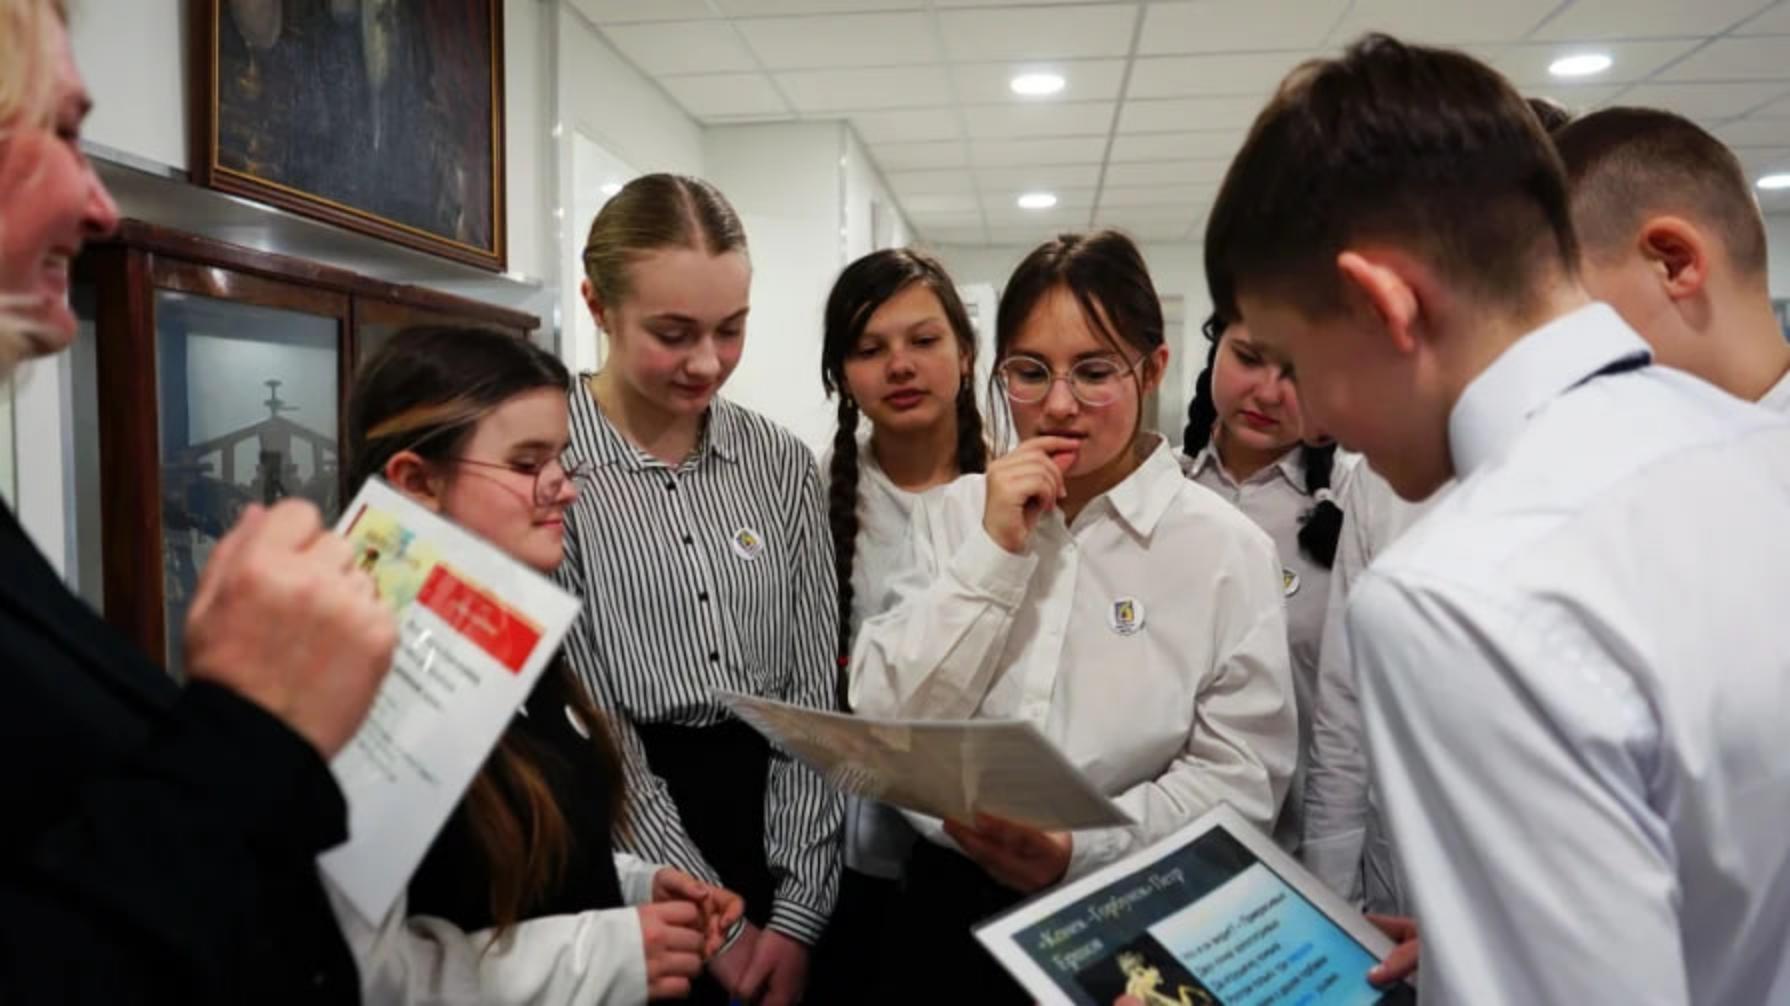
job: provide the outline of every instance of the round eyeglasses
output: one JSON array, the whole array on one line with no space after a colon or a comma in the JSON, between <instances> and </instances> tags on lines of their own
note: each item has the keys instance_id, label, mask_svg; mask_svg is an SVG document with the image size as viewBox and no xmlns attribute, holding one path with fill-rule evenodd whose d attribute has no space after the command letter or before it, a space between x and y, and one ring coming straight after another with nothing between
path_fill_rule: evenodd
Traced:
<instances>
[{"instance_id":1,"label":"round eyeglasses","mask_svg":"<svg viewBox=\"0 0 1790 1006\"><path fill-rule=\"evenodd\" d=\"M1067 374L1057 375L1042 361L1031 357L1015 356L1003 361L996 370L997 379L1009 399L1019 404L1036 404L1046 398L1057 381L1066 381L1074 398L1084 405L1094 407L1110 405L1120 397L1126 379L1146 358L1142 357L1127 363L1116 357L1095 357L1081 360L1070 368Z\"/></svg>"},{"instance_id":2,"label":"round eyeglasses","mask_svg":"<svg viewBox=\"0 0 1790 1006\"><path fill-rule=\"evenodd\" d=\"M580 460L569 467L560 459L555 458L539 464L493 462L462 457L453 459L456 463L503 470L533 478L533 503L539 507L550 506L558 500L568 481L576 488L586 485L595 468L589 460Z\"/></svg>"}]
</instances>

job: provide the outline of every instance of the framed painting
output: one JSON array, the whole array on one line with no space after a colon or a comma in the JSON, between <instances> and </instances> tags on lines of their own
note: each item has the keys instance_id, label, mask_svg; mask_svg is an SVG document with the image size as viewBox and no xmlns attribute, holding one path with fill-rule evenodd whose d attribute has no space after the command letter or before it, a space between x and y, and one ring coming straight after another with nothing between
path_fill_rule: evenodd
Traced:
<instances>
[{"instance_id":1,"label":"framed painting","mask_svg":"<svg viewBox=\"0 0 1790 1006\"><path fill-rule=\"evenodd\" d=\"M194 177L196 183L498 272L506 267L502 34L501 0L192 0Z\"/></svg>"}]
</instances>

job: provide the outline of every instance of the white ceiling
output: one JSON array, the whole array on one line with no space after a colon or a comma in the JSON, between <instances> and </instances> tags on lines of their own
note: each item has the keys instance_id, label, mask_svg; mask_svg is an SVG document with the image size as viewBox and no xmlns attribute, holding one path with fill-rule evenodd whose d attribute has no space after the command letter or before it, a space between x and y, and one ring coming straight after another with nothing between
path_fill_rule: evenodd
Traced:
<instances>
[{"instance_id":1,"label":"white ceiling","mask_svg":"<svg viewBox=\"0 0 1790 1006\"><path fill-rule=\"evenodd\" d=\"M1119 226L1146 240L1198 240L1223 170L1271 89L1297 62L1332 51L1370 29L1467 49L1501 70L1527 93L1553 97L1582 112L1609 103L1656 105L1689 115L1734 147L1751 173L1790 166L1790 0L928 0L572 0L621 52L705 124L797 119L848 119L863 138L916 230L931 242L1032 243L1056 229ZM1583 84L1561 84L1547 74L1554 58L1591 47L1613 57L1613 68ZM1010 77L1032 69L1061 73L1068 87L1051 98L1019 98L1007 88ZM1017 209L1018 194L1041 189L1059 196L1054 210ZM1790 192L1763 194L1767 211L1790 211Z\"/></svg>"}]
</instances>

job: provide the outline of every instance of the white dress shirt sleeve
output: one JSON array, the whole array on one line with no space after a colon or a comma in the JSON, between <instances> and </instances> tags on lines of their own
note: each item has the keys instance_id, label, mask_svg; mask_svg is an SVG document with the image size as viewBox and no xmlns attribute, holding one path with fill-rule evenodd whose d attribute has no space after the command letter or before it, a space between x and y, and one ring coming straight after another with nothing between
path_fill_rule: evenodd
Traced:
<instances>
[{"instance_id":1,"label":"white dress shirt sleeve","mask_svg":"<svg viewBox=\"0 0 1790 1006\"><path fill-rule=\"evenodd\" d=\"M389 1006L419 1004L479 1004L483 1006L633 1006L647 1002L647 973L638 911L624 908L522 920L497 941L495 931L466 932L439 918L406 915L407 901L402 897L379 927L371 926L332 888L331 903L358 965L364 1001Z\"/></svg>"},{"instance_id":2,"label":"white dress shirt sleeve","mask_svg":"<svg viewBox=\"0 0 1790 1006\"><path fill-rule=\"evenodd\" d=\"M1366 516L1352 505L1346 507L1333 566L1320 650L1305 781L1303 835L1299 854L1305 865L1334 892L1354 905L1364 900L1361 866L1369 811L1368 774L1360 710L1345 621L1348 596L1371 558ZM1352 480L1352 489L1367 480Z\"/></svg>"},{"instance_id":3,"label":"white dress shirt sleeve","mask_svg":"<svg viewBox=\"0 0 1790 1006\"><path fill-rule=\"evenodd\" d=\"M1265 832L1272 828L1298 760L1297 721L1279 564L1272 559L1272 545L1263 537L1265 557L1256 576L1235 576L1235 589L1219 596L1234 612L1219 624L1237 627L1215 646L1216 660L1197 697L1193 724L1182 750L1161 774L1120 794L1114 801L1139 823L1133 827L1076 832L1066 880L1074 880L1168 835L1223 800L1245 819Z\"/></svg>"},{"instance_id":4,"label":"white dress shirt sleeve","mask_svg":"<svg viewBox=\"0 0 1790 1006\"><path fill-rule=\"evenodd\" d=\"M978 521L955 554L943 531L936 508L950 498L940 493L916 504L910 528L907 560L891 586L893 603L884 613L865 622L857 634L851 668L850 699L854 711L871 716L948 720L973 718L997 674L1014 613L1025 597L1028 581L1038 562L1034 556L1010 554L989 538Z\"/></svg>"},{"instance_id":5,"label":"white dress shirt sleeve","mask_svg":"<svg viewBox=\"0 0 1790 1006\"><path fill-rule=\"evenodd\" d=\"M647 861L630 853L617 851L613 856L624 904L632 905L646 904L652 902L652 886L654 878L665 866Z\"/></svg>"},{"instance_id":6,"label":"white dress shirt sleeve","mask_svg":"<svg viewBox=\"0 0 1790 1006\"><path fill-rule=\"evenodd\" d=\"M1347 616L1375 783L1386 805L1401 863L1417 883L1414 893L1425 945L1420 990L1426 1004L1573 1003L1675 1004L1690 1002L1681 940L1672 843L1666 825L1647 803L1650 764L1659 744L1652 712L1608 649L1586 634L1582 613L1559 612L1532 598L1499 598L1456 583L1439 584L1374 570L1359 580Z\"/></svg>"}]
</instances>

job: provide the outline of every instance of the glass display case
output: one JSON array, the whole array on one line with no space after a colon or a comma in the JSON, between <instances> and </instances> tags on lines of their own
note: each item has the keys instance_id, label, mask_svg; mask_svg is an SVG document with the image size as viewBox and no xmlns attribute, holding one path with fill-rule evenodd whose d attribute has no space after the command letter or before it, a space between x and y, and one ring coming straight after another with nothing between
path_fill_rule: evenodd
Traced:
<instances>
[{"instance_id":1,"label":"glass display case","mask_svg":"<svg viewBox=\"0 0 1790 1006\"><path fill-rule=\"evenodd\" d=\"M80 563L100 570L99 601L107 618L177 674L184 664L180 643L187 605L210 551L246 505L300 496L316 504L327 521L334 519L347 491L338 441L355 364L394 332L411 325L474 325L527 336L538 324L532 316L420 288L398 286L330 267L229 245L128 221L115 239L92 247L79 261L77 310L93 329L93 393L97 423L77 425L76 454L88 461L78 498L98 499L99 533L80 536Z\"/></svg>"}]
</instances>

